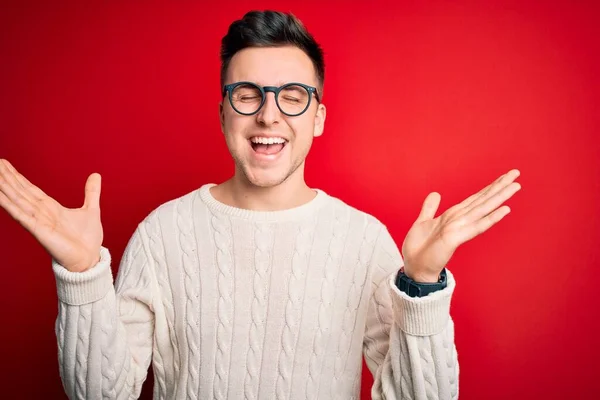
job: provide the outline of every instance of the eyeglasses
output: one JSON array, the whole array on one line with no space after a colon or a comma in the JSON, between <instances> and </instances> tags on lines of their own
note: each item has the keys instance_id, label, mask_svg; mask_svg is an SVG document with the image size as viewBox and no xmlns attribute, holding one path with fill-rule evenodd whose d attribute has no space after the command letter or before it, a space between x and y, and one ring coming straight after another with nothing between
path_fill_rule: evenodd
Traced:
<instances>
[{"instance_id":1,"label":"eyeglasses","mask_svg":"<svg viewBox=\"0 0 600 400\"><path fill-rule=\"evenodd\" d=\"M255 115L263 106L266 99L266 93L271 92L275 93L275 101L280 111L287 116L298 116L302 114L309 108L313 93L318 103L320 99L316 88L300 83L288 83L279 87L269 86L260 87L256 83L243 81L225 85L222 92L223 98L228 92L228 98L233 109L240 114L245 115Z\"/></svg>"}]
</instances>

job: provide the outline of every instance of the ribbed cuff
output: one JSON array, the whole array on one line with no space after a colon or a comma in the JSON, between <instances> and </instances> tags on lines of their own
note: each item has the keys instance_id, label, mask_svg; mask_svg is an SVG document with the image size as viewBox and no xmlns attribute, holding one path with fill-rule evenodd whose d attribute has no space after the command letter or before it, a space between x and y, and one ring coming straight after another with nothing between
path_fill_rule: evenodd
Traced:
<instances>
[{"instance_id":1,"label":"ribbed cuff","mask_svg":"<svg viewBox=\"0 0 600 400\"><path fill-rule=\"evenodd\" d=\"M391 287L393 302L394 316L400 327L406 333L415 336L430 336L441 332L447 325L450 315L450 305L451 299L455 286L455 281L451 272L446 268L447 276L447 287L423 297L411 297L407 294L399 290L395 283L396 278L396 274L392 274L389 281Z\"/></svg>"},{"instance_id":2,"label":"ribbed cuff","mask_svg":"<svg viewBox=\"0 0 600 400\"><path fill-rule=\"evenodd\" d=\"M101 247L100 254L100 261L93 267L83 272L71 272L54 260L52 260L52 267L55 275L58 295L59 300L70 305L81 305L94 302L103 298L106 294L113 286L113 280L111 268L111 257L108 249Z\"/></svg>"}]
</instances>

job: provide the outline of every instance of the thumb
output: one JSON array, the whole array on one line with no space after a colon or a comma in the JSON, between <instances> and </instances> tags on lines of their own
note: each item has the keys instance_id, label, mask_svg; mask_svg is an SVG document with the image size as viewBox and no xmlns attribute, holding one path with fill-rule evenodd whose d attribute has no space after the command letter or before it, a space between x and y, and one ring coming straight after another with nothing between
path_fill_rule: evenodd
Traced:
<instances>
[{"instance_id":1,"label":"thumb","mask_svg":"<svg viewBox=\"0 0 600 400\"><path fill-rule=\"evenodd\" d=\"M441 199L441 195L436 192L431 192L426 198L424 202L420 213L417 219L417 222L433 219L434 218L440 204Z\"/></svg>"},{"instance_id":2,"label":"thumb","mask_svg":"<svg viewBox=\"0 0 600 400\"><path fill-rule=\"evenodd\" d=\"M85 194L84 207L89 208L99 208L100 204L99 205L101 190L101 175L97 173L92 173L88 178L86 182L85 189Z\"/></svg>"}]
</instances>

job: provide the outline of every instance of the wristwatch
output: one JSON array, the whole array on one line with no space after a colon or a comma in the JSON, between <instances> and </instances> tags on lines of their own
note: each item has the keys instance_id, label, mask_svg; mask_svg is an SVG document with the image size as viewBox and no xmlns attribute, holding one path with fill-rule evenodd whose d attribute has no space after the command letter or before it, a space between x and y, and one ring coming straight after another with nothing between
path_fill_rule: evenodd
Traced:
<instances>
[{"instance_id":1,"label":"wristwatch","mask_svg":"<svg viewBox=\"0 0 600 400\"><path fill-rule=\"evenodd\" d=\"M399 289L411 297L422 297L427 295L430 293L446 288L447 284L447 276L445 267L441 272L437 283L427 283L417 282L408 277L404 272L404 268L401 268L396 279L396 284Z\"/></svg>"}]
</instances>

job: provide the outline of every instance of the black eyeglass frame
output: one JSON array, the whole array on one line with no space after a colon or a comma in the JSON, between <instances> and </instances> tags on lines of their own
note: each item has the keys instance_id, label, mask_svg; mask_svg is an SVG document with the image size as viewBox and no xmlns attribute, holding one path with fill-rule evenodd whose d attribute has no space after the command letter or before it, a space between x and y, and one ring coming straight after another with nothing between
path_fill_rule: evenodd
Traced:
<instances>
[{"instance_id":1,"label":"black eyeglass frame","mask_svg":"<svg viewBox=\"0 0 600 400\"><path fill-rule=\"evenodd\" d=\"M302 115L310 107L312 99L312 94L314 94L317 102L320 102L319 94L316 88L302 83L294 82L287 83L279 87L271 86L266 86L262 87L253 82L245 81L241 81L225 85L224 84L222 95L224 98L227 93L231 107L239 114L249 116L254 115L260 111L266 100L266 94L270 92L274 93L277 107L284 115L292 117ZM308 92L309 98L306 107L299 113L292 114L284 112L279 104L279 92L290 86L299 86L303 88ZM257 110L251 113L244 113L238 110L233 104L232 94L235 88L241 85L250 85L259 89L262 95L261 102Z\"/></svg>"}]
</instances>

